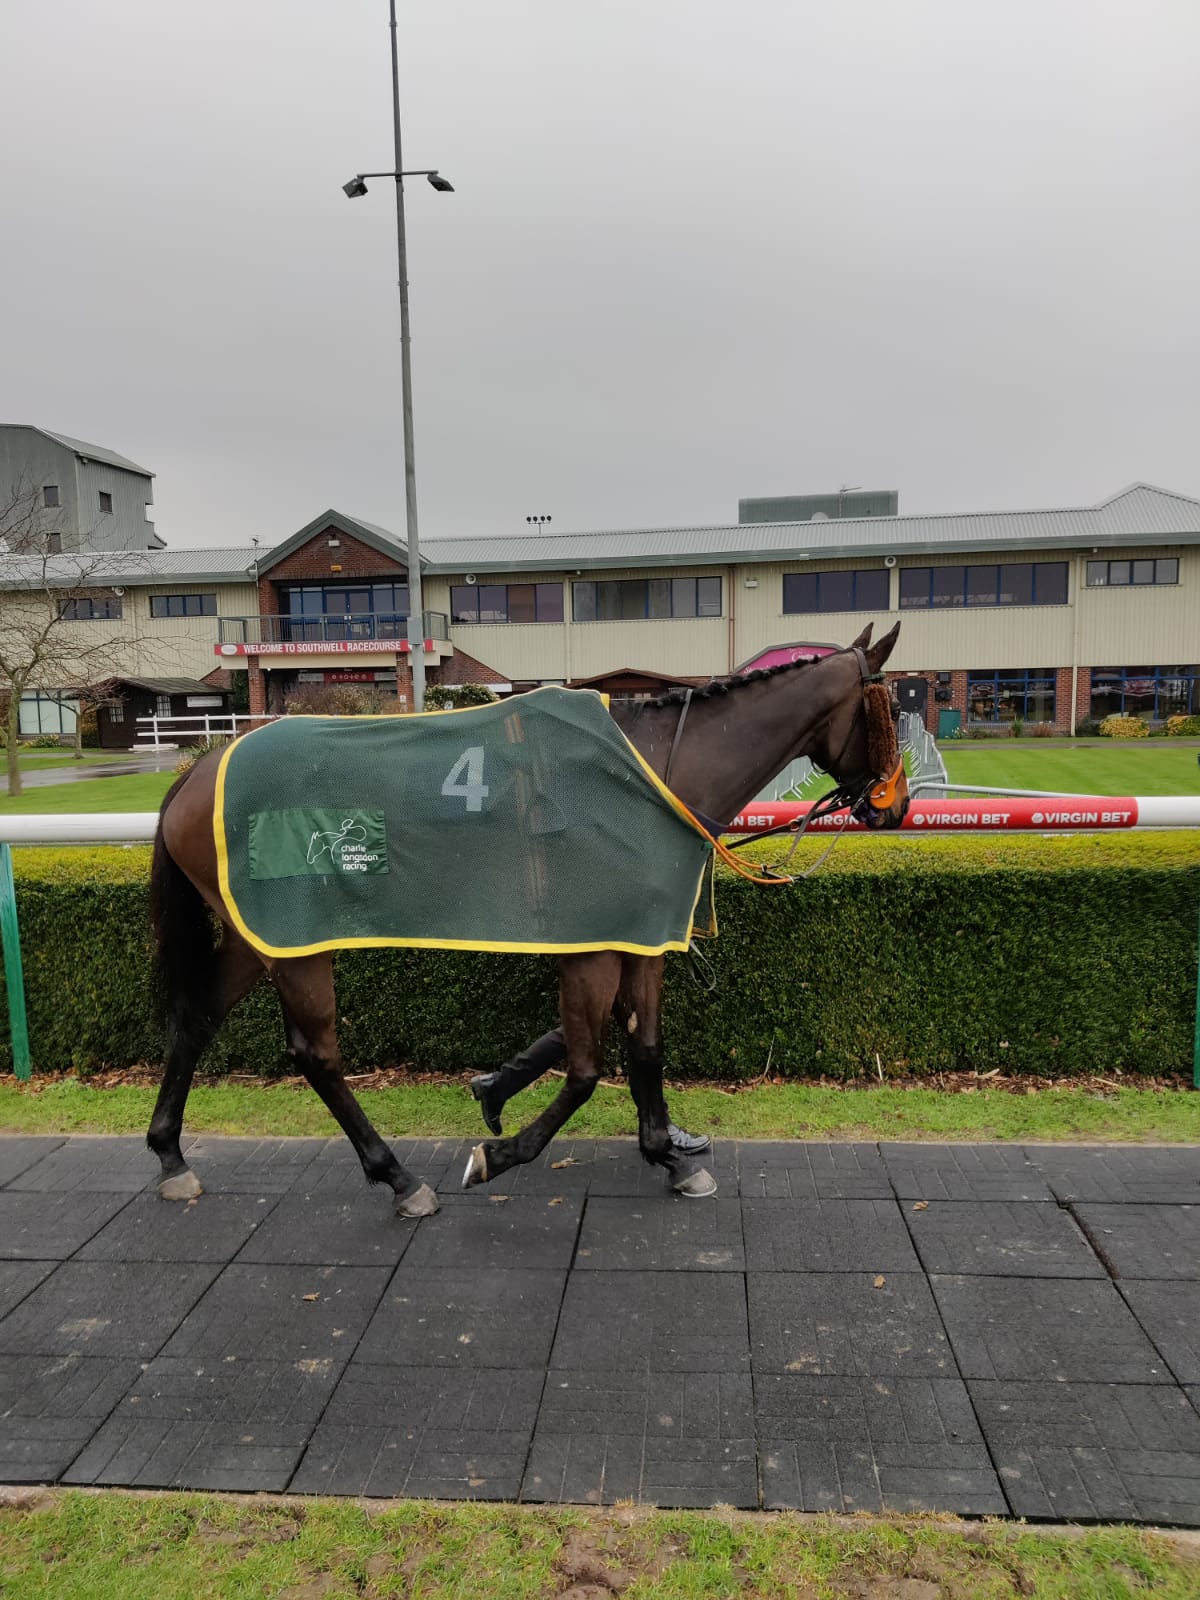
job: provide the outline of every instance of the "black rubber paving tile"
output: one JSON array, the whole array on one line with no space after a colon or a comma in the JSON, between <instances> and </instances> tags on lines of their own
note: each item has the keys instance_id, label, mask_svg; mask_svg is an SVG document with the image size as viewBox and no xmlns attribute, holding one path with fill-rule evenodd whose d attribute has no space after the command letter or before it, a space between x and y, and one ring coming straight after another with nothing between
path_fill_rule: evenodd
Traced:
<instances>
[{"instance_id":1,"label":"black rubber paving tile","mask_svg":"<svg viewBox=\"0 0 1200 1600\"><path fill-rule=\"evenodd\" d=\"M295 1493L376 1496L407 1496L487 1500L516 1500L543 1385L543 1370L510 1370L499 1376L491 1372L367 1365L356 1361L346 1370L290 1487Z\"/></svg>"},{"instance_id":2,"label":"black rubber paving tile","mask_svg":"<svg viewBox=\"0 0 1200 1600\"><path fill-rule=\"evenodd\" d=\"M1179 1389L1080 1382L970 1382L968 1387L1014 1516L1039 1518L1125 1520L1200 1524L1200 1419Z\"/></svg>"},{"instance_id":3,"label":"black rubber paving tile","mask_svg":"<svg viewBox=\"0 0 1200 1600\"><path fill-rule=\"evenodd\" d=\"M1025 1150L1009 1145L941 1145L917 1143L882 1143L879 1147L896 1195L900 1200L985 1201L1051 1201L1054 1197L1044 1177L1028 1159Z\"/></svg>"},{"instance_id":4,"label":"black rubber paving tile","mask_svg":"<svg viewBox=\"0 0 1200 1600\"><path fill-rule=\"evenodd\" d=\"M76 1356L0 1355L0 1481L21 1483L52 1481L60 1476L142 1372L142 1364L133 1358L85 1358Z\"/></svg>"},{"instance_id":5,"label":"black rubber paving tile","mask_svg":"<svg viewBox=\"0 0 1200 1600\"><path fill-rule=\"evenodd\" d=\"M574 1265L581 1270L678 1270L739 1272L744 1269L741 1205L737 1199L690 1200L676 1195L645 1200L600 1197L588 1199Z\"/></svg>"},{"instance_id":6,"label":"black rubber paving tile","mask_svg":"<svg viewBox=\"0 0 1200 1600\"><path fill-rule=\"evenodd\" d=\"M368 1190L364 1182L362 1194L350 1199L343 1193L292 1192L279 1199L242 1248L237 1261L283 1264L289 1263L364 1266L395 1266L416 1236L416 1223L396 1217L391 1189Z\"/></svg>"},{"instance_id":7,"label":"black rubber paving tile","mask_svg":"<svg viewBox=\"0 0 1200 1600\"><path fill-rule=\"evenodd\" d=\"M1105 1277L1107 1271L1070 1215L1055 1203L997 1202L933 1202L916 1212L913 1202L901 1202L921 1261L927 1273L1037 1277Z\"/></svg>"},{"instance_id":8,"label":"black rubber paving tile","mask_svg":"<svg viewBox=\"0 0 1200 1600\"><path fill-rule=\"evenodd\" d=\"M446 1197L438 1215L422 1220L404 1257L410 1265L467 1268L509 1267L551 1269L568 1267L573 1254L583 1205L581 1198L532 1195L516 1195L479 1204L475 1199Z\"/></svg>"},{"instance_id":9,"label":"black rubber paving tile","mask_svg":"<svg viewBox=\"0 0 1200 1600\"><path fill-rule=\"evenodd\" d=\"M1114 1276L1124 1279L1188 1279L1200 1282L1200 1205L1145 1204L1080 1204L1073 1209L1096 1249L1103 1254Z\"/></svg>"},{"instance_id":10,"label":"black rubber paving tile","mask_svg":"<svg viewBox=\"0 0 1200 1600\"><path fill-rule=\"evenodd\" d=\"M53 1272L58 1264L54 1261L22 1261L0 1262L0 1318L4 1317Z\"/></svg>"},{"instance_id":11,"label":"black rubber paving tile","mask_svg":"<svg viewBox=\"0 0 1200 1600\"><path fill-rule=\"evenodd\" d=\"M175 1332L161 1353L175 1357L193 1357L211 1362L228 1356L246 1360L265 1358L286 1361L315 1360L347 1360L375 1310L388 1281L391 1269L301 1265L254 1265L230 1264Z\"/></svg>"},{"instance_id":12,"label":"black rubber paving tile","mask_svg":"<svg viewBox=\"0 0 1200 1600\"><path fill-rule=\"evenodd\" d=\"M0 1353L152 1357L218 1274L216 1265L66 1261L0 1323Z\"/></svg>"},{"instance_id":13,"label":"black rubber paving tile","mask_svg":"<svg viewBox=\"0 0 1200 1600\"><path fill-rule=\"evenodd\" d=\"M128 1193L97 1193L72 1189L63 1194L13 1190L0 1192L0 1258L66 1259L96 1234L131 1201Z\"/></svg>"},{"instance_id":14,"label":"black rubber paving tile","mask_svg":"<svg viewBox=\"0 0 1200 1600\"><path fill-rule=\"evenodd\" d=\"M572 1275L568 1282L551 1359L551 1383L559 1372L744 1372L750 1370L744 1284L739 1274L708 1272L588 1272Z\"/></svg>"},{"instance_id":15,"label":"black rubber paving tile","mask_svg":"<svg viewBox=\"0 0 1200 1600\"><path fill-rule=\"evenodd\" d=\"M1123 1281L1120 1286L1120 1292L1139 1323L1180 1383L1200 1383L1200 1284L1179 1280L1157 1281Z\"/></svg>"},{"instance_id":16,"label":"black rubber paving tile","mask_svg":"<svg viewBox=\"0 0 1200 1600\"><path fill-rule=\"evenodd\" d=\"M371 1187L350 1142L343 1135L331 1139L299 1176L292 1191L316 1196L335 1192L344 1198L373 1193L378 1199L390 1201L390 1191L383 1185ZM402 1166L433 1187L437 1187L457 1157L460 1141L449 1139L388 1139L387 1143Z\"/></svg>"},{"instance_id":17,"label":"black rubber paving tile","mask_svg":"<svg viewBox=\"0 0 1200 1600\"><path fill-rule=\"evenodd\" d=\"M1171 1374L1111 1282L1082 1279L1014 1278L934 1275L930 1280L963 1377L973 1379L1152 1384L1170 1383Z\"/></svg>"},{"instance_id":18,"label":"black rubber paving tile","mask_svg":"<svg viewBox=\"0 0 1200 1600\"><path fill-rule=\"evenodd\" d=\"M872 1143L829 1144L757 1141L738 1141L737 1150L739 1192L743 1197L809 1199L890 1199L893 1192L878 1146Z\"/></svg>"},{"instance_id":19,"label":"black rubber paving tile","mask_svg":"<svg viewBox=\"0 0 1200 1600\"><path fill-rule=\"evenodd\" d=\"M795 1372L823 1375L957 1377L953 1357L926 1279L919 1273L869 1274L769 1274L752 1272L747 1275L752 1359L755 1374ZM884 1277L883 1285L876 1287L876 1277Z\"/></svg>"},{"instance_id":20,"label":"black rubber paving tile","mask_svg":"<svg viewBox=\"0 0 1200 1600\"><path fill-rule=\"evenodd\" d=\"M641 1372L593 1374L550 1374L542 1400L522 1489L523 1501L611 1504L622 1499L668 1507L759 1506L751 1379L746 1374Z\"/></svg>"},{"instance_id":21,"label":"black rubber paving tile","mask_svg":"<svg viewBox=\"0 0 1200 1600\"><path fill-rule=\"evenodd\" d=\"M859 1512L938 1510L965 1515L1005 1515L1007 1506L964 1384L959 1379L832 1377L788 1373L756 1376L754 1388L764 1508L808 1511Z\"/></svg>"},{"instance_id":22,"label":"black rubber paving tile","mask_svg":"<svg viewBox=\"0 0 1200 1600\"><path fill-rule=\"evenodd\" d=\"M20 1190L61 1193L76 1189L99 1193L133 1194L157 1183L160 1170L158 1160L148 1149L143 1136L76 1136L67 1139L11 1179L7 1187L9 1192Z\"/></svg>"},{"instance_id":23,"label":"black rubber paving tile","mask_svg":"<svg viewBox=\"0 0 1200 1600\"><path fill-rule=\"evenodd\" d=\"M156 1194L138 1195L80 1249L77 1259L85 1260L174 1262L179 1261L224 1262L233 1256L270 1212L275 1198L250 1194L207 1194L192 1202L165 1202Z\"/></svg>"},{"instance_id":24,"label":"black rubber paving tile","mask_svg":"<svg viewBox=\"0 0 1200 1600\"><path fill-rule=\"evenodd\" d=\"M69 1483L271 1492L284 1489L336 1384L343 1364L329 1360L273 1361L267 1360L202 1362L162 1357L152 1362L73 1463L65 1478Z\"/></svg>"},{"instance_id":25,"label":"black rubber paving tile","mask_svg":"<svg viewBox=\"0 0 1200 1600\"><path fill-rule=\"evenodd\" d=\"M615 1157L609 1160L601 1151L594 1162L588 1185L588 1196L618 1198L659 1198L672 1196L670 1177L665 1168L649 1164L642 1158L635 1139L624 1141L605 1141L617 1146ZM736 1147L731 1140L716 1140L709 1149L695 1158L696 1163L710 1172L717 1181L719 1195L730 1199L738 1195L738 1173Z\"/></svg>"},{"instance_id":26,"label":"black rubber paving tile","mask_svg":"<svg viewBox=\"0 0 1200 1600\"><path fill-rule=\"evenodd\" d=\"M0 1189L56 1149L65 1141L60 1137L53 1137L0 1134Z\"/></svg>"},{"instance_id":27,"label":"black rubber paving tile","mask_svg":"<svg viewBox=\"0 0 1200 1600\"><path fill-rule=\"evenodd\" d=\"M465 1192L464 1198L486 1199L490 1194L564 1195L581 1196L587 1192L593 1177L631 1168L634 1161L640 1161L634 1143L628 1139L578 1140L561 1138L552 1140L534 1161L512 1168L487 1184ZM459 1141L450 1150L435 1184L440 1193L462 1194L462 1179L469 1156L477 1143L493 1137L482 1125L478 1136Z\"/></svg>"},{"instance_id":28,"label":"black rubber paving tile","mask_svg":"<svg viewBox=\"0 0 1200 1600\"><path fill-rule=\"evenodd\" d=\"M742 1201L747 1269L789 1272L901 1272L918 1270L918 1259L895 1200L766 1199Z\"/></svg>"},{"instance_id":29,"label":"black rubber paving tile","mask_svg":"<svg viewBox=\"0 0 1200 1600\"><path fill-rule=\"evenodd\" d=\"M1026 1153L1045 1178L1058 1199L1086 1202L1138 1203L1161 1204L1200 1203L1200 1149L1193 1147L1026 1146Z\"/></svg>"},{"instance_id":30,"label":"black rubber paving tile","mask_svg":"<svg viewBox=\"0 0 1200 1600\"><path fill-rule=\"evenodd\" d=\"M337 1160L330 1150L332 1140L317 1138L260 1139L249 1137L199 1137L185 1150L186 1160L207 1193L240 1192L282 1194L309 1177L312 1169Z\"/></svg>"},{"instance_id":31,"label":"black rubber paving tile","mask_svg":"<svg viewBox=\"0 0 1200 1600\"><path fill-rule=\"evenodd\" d=\"M548 1362L566 1281L566 1272L502 1267L486 1270L475 1268L417 1268L404 1261L391 1281L361 1340L355 1360L381 1365L518 1369Z\"/></svg>"}]
</instances>

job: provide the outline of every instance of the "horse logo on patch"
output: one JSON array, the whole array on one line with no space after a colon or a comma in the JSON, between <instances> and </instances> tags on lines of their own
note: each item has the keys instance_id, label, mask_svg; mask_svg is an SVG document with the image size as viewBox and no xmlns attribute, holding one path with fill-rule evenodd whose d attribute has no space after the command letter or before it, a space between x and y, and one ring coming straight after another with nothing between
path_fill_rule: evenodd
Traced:
<instances>
[{"instance_id":1,"label":"horse logo on patch","mask_svg":"<svg viewBox=\"0 0 1200 1600\"><path fill-rule=\"evenodd\" d=\"M338 852L348 843L360 845L366 842L367 830L351 816L341 822L340 831L312 832L309 842L307 856L307 863L313 866L328 849L331 861L338 862Z\"/></svg>"}]
</instances>

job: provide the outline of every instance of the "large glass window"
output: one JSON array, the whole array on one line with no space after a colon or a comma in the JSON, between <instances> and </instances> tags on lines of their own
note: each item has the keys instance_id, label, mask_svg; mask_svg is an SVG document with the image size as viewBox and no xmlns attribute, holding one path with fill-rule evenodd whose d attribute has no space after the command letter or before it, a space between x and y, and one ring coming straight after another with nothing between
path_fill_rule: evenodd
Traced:
<instances>
[{"instance_id":1,"label":"large glass window","mask_svg":"<svg viewBox=\"0 0 1200 1600\"><path fill-rule=\"evenodd\" d=\"M1087 586L1174 585L1178 583L1178 558L1140 558L1133 560L1088 560L1086 578Z\"/></svg>"},{"instance_id":2,"label":"large glass window","mask_svg":"<svg viewBox=\"0 0 1200 1600\"><path fill-rule=\"evenodd\" d=\"M63 601L60 613L61 620L68 621L119 620L122 616L122 599L117 596L85 596Z\"/></svg>"},{"instance_id":3,"label":"large glass window","mask_svg":"<svg viewBox=\"0 0 1200 1600\"><path fill-rule=\"evenodd\" d=\"M455 624L474 623L502 623L563 622L563 595L561 583L457 585L451 586L451 619Z\"/></svg>"},{"instance_id":4,"label":"large glass window","mask_svg":"<svg viewBox=\"0 0 1200 1600\"><path fill-rule=\"evenodd\" d=\"M968 715L970 721L987 723L1054 722L1056 718L1056 675L1054 669L1000 669L968 672Z\"/></svg>"},{"instance_id":5,"label":"large glass window","mask_svg":"<svg viewBox=\"0 0 1200 1600\"><path fill-rule=\"evenodd\" d=\"M573 619L578 622L656 619L672 617L719 617L722 613L722 582L721 577L700 577L583 581L572 583Z\"/></svg>"},{"instance_id":6,"label":"large glass window","mask_svg":"<svg viewBox=\"0 0 1200 1600\"><path fill-rule=\"evenodd\" d=\"M786 573L783 579L783 614L843 612L859 610L886 610L888 606L889 575L886 569L872 569Z\"/></svg>"},{"instance_id":7,"label":"large glass window","mask_svg":"<svg viewBox=\"0 0 1200 1600\"><path fill-rule=\"evenodd\" d=\"M352 584L298 585L282 588L281 599L287 619L281 626L283 639L294 641L329 639L374 638L383 639L404 637L409 607L409 594L407 581L364 581Z\"/></svg>"},{"instance_id":8,"label":"large glass window","mask_svg":"<svg viewBox=\"0 0 1200 1600\"><path fill-rule=\"evenodd\" d=\"M1193 666L1174 666L1094 667L1091 673L1091 716L1100 719L1112 714L1141 717L1146 720L1162 720L1173 715L1192 715L1200 712L1200 668Z\"/></svg>"},{"instance_id":9,"label":"large glass window","mask_svg":"<svg viewBox=\"0 0 1200 1600\"><path fill-rule=\"evenodd\" d=\"M22 695L19 708L19 732L22 736L43 734L74 735L78 711L78 701L68 696L56 698L44 693L30 692Z\"/></svg>"},{"instance_id":10,"label":"large glass window","mask_svg":"<svg viewBox=\"0 0 1200 1600\"><path fill-rule=\"evenodd\" d=\"M1022 563L959 565L907 568L900 572L900 608L952 608L961 606L1040 605L1063 605L1067 603L1068 585L1066 562Z\"/></svg>"},{"instance_id":11,"label":"large glass window","mask_svg":"<svg viewBox=\"0 0 1200 1600\"><path fill-rule=\"evenodd\" d=\"M207 616L215 616L217 612L216 593L201 594L155 595L151 597L150 606L151 616L155 618Z\"/></svg>"}]
</instances>

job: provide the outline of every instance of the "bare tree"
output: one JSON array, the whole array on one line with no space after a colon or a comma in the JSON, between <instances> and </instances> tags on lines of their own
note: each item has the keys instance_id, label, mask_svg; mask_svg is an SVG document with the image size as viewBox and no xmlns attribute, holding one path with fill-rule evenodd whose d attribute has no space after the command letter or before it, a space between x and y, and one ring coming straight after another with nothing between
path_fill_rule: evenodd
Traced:
<instances>
[{"instance_id":1,"label":"bare tree","mask_svg":"<svg viewBox=\"0 0 1200 1600\"><path fill-rule=\"evenodd\" d=\"M124 581L149 571L145 553L86 550L62 555L60 515L43 505L41 489L24 480L0 488L0 699L6 699L6 758L9 795L22 793L18 753L21 699L32 690L62 703L72 701L82 711L84 701L97 698L98 688L133 668L137 635L123 612ZM106 687L102 697L113 698Z\"/></svg>"}]
</instances>

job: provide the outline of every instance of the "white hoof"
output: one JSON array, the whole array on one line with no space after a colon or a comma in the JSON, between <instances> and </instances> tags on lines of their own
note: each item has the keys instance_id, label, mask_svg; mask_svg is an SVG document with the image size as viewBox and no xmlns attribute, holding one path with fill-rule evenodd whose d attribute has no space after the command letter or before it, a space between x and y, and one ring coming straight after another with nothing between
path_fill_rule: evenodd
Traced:
<instances>
[{"instance_id":1,"label":"white hoof","mask_svg":"<svg viewBox=\"0 0 1200 1600\"><path fill-rule=\"evenodd\" d=\"M190 1169L161 1182L159 1187L161 1199L169 1201L185 1201L194 1199L203 1194L202 1185Z\"/></svg>"},{"instance_id":2,"label":"white hoof","mask_svg":"<svg viewBox=\"0 0 1200 1600\"><path fill-rule=\"evenodd\" d=\"M716 1194L718 1186L714 1176L704 1168L674 1186L675 1192L688 1198L706 1198Z\"/></svg>"},{"instance_id":3,"label":"white hoof","mask_svg":"<svg viewBox=\"0 0 1200 1600\"><path fill-rule=\"evenodd\" d=\"M484 1146L480 1144L473 1148L467 1162L462 1181L462 1186L464 1190L488 1181L487 1155Z\"/></svg>"},{"instance_id":4,"label":"white hoof","mask_svg":"<svg viewBox=\"0 0 1200 1600\"><path fill-rule=\"evenodd\" d=\"M395 1204L395 1215L406 1218L418 1218L434 1214L440 1209L440 1203L435 1192L429 1185L422 1183L416 1190L403 1197L397 1197Z\"/></svg>"}]
</instances>

